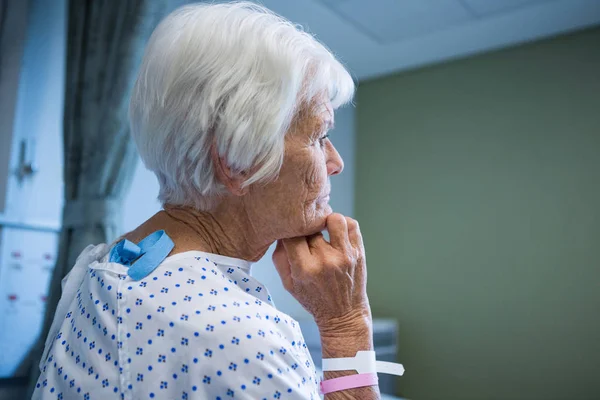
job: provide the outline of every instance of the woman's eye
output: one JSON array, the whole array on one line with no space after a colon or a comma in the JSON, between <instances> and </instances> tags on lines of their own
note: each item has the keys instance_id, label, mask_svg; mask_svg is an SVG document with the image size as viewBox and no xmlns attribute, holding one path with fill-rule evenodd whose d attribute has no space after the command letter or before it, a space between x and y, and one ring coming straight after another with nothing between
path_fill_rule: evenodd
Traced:
<instances>
[{"instance_id":1,"label":"woman's eye","mask_svg":"<svg viewBox=\"0 0 600 400\"><path fill-rule=\"evenodd\" d=\"M321 145L323 145L325 141L329 136L329 134L327 134L319 138L319 141Z\"/></svg>"}]
</instances>

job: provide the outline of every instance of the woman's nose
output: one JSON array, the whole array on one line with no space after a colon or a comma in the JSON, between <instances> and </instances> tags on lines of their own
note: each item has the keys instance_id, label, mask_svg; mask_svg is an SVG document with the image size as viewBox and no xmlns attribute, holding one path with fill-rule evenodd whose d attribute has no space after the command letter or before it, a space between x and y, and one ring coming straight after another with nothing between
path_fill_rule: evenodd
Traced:
<instances>
[{"instance_id":1,"label":"woman's nose","mask_svg":"<svg viewBox=\"0 0 600 400\"><path fill-rule=\"evenodd\" d=\"M327 164L327 172L329 176L340 174L343 170L344 166L344 163L342 158L333 145L330 142L330 147L329 158Z\"/></svg>"}]
</instances>

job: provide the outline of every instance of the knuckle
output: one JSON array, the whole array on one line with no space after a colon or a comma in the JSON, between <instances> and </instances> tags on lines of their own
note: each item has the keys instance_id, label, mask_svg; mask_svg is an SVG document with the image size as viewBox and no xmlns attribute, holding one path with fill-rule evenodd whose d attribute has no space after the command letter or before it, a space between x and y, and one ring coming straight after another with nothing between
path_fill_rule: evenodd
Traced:
<instances>
[{"instance_id":1,"label":"knuckle","mask_svg":"<svg viewBox=\"0 0 600 400\"><path fill-rule=\"evenodd\" d=\"M359 271L360 270L366 269L366 263L365 263L363 255L359 255L357 258L356 267Z\"/></svg>"},{"instance_id":2,"label":"knuckle","mask_svg":"<svg viewBox=\"0 0 600 400\"><path fill-rule=\"evenodd\" d=\"M340 258L340 264L343 266L347 267L353 265L354 263L353 257L351 257L351 254L347 253L343 253Z\"/></svg>"}]
</instances>

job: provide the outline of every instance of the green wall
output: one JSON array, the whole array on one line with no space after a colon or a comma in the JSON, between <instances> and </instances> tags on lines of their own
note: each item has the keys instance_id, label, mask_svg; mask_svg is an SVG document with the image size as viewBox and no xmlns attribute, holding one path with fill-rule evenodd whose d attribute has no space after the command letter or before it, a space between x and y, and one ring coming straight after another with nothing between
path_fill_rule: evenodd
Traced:
<instances>
[{"instance_id":1,"label":"green wall","mask_svg":"<svg viewBox=\"0 0 600 400\"><path fill-rule=\"evenodd\" d=\"M400 321L400 360L408 372L399 380L398 393L415 400L520 399L600 399L600 28L360 84L357 97L356 212L365 240L369 273L369 294L374 316L394 317Z\"/></svg>"}]
</instances>

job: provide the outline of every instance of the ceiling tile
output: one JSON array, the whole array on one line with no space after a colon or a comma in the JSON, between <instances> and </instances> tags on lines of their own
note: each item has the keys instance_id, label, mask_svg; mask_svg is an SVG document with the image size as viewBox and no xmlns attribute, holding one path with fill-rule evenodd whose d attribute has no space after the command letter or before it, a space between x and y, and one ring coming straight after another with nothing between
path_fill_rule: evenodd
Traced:
<instances>
[{"instance_id":1,"label":"ceiling tile","mask_svg":"<svg viewBox=\"0 0 600 400\"><path fill-rule=\"evenodd\" d=\"M533 5L537 3L547 2L552 0L460 0L477 15L481 16L503 12L506 12Z\"/></svg>"},{"instance_id":2,"label":"ceiling tile","mask_svg":"<svg viewBox=\"0 0 600 400\"><path fill-rule=\"evenodd\" d=\"M362 0L321 0L366 34L378 42L386 44L429 34L469 20L473 17L457 0L372 0L368 1Z\"/></svg>"},{"instance_id":3,"label":"ceiling tile","mask_svg":"<svg viewBox=\"0 0 600 400\"><path fill-rule=\"evenodd\" d=\"M346 2L351 1L349 0L318 0L321 1L321 2L332 6L337 5Z\"/></svg>"}]
</instances>

